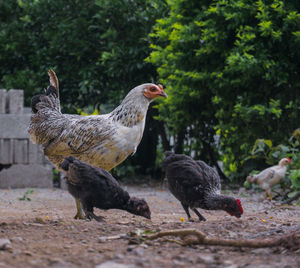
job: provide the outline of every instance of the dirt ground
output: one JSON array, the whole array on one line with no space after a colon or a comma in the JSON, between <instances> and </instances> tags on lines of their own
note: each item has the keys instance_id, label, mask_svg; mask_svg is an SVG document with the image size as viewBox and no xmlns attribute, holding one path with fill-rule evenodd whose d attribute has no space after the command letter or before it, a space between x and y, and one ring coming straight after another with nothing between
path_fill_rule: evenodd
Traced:
<instances>
[{"instance_id":1,"label":"dirt ground","mask_svg":"<svg viewBox=\"0 0 300 268\"><path fill-rule=\"evenodd\" d=\"M25 201L19 200L28 189L0 190L0 239L9 239L11 243L6 249L0 251L0 267L57 267L61 268L72 267L181 267L265 267L300 267L300 250L292 251L280 247L255 249L214 246L183 246L173 241L177 238L163 238L142 243L135 243L129 240L126 235L130 232L139 232L147 230L155 231L171 229L194 228L202 231L212 237L220 237L238 239L255 237L262 239L281 236L291 232L300 231L300 206L293 205L287 206L280 206L274 202L262 201L263 193L251 194L244 191L229 193L241 199L244 209L244 216L240 219L234 218L222 211L202 211L207 220L206 222L183 222L181 218L187 219L184 211L177 200L166 189L143 187L124 187L133 195L146 198L152 212L152 221L118 210L101 211L96 209L95 214L105 216L105 222L78 220L73 219L75 212L75 202L68 192L58 189L34 189L33 193L29 195L32 201ZM119 235L125 235L118 239L110 239Z\"/></svg>"}]
</instances>

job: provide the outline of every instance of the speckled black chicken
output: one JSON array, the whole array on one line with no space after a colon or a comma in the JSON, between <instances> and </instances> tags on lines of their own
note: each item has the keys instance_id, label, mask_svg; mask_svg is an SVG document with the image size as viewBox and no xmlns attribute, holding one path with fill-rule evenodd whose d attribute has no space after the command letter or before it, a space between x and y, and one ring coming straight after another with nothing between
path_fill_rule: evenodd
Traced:
<instances>
[{"instance_id":1,"label":"speckled black chicken","mask_svg":"<svg viewBox=\"0 0 300 268\"><path fill-rule=\"evenodd\" d=\"M49 159L53 163L58 167L63 161L65 157L73 156L82 161L96 167L101 167L108 171L121 163L131 154L135 152L141 140L144 130L146 114L151 101L158 97L167 97L162 86L149 83L140 85L134 88L129 92L120 105L111 112L107 114L86 116L62 114L60 108L59 91L58 80L54 71L50 70L48 73L50 78L50 85L44 94L34 96L32 99L32 109L33 113L29 128L30 138L35 143L43 145L45 154ZM75 218L84 218L81 211L80 203L76 198L77 212Z\"/></svg>"},{"instance_id":2,"label":"speckled black chicken","mask_svg":"<svg viewBox=\"0 0 300 268\"><path fill-rule=\"evenodd\" d=\"M165 155L162 166L165 171L170 191L181 203L190 221L192 221L189 211L189 208L193 210L201 222L206 220L196 208L201 208L207 210L224 210L232 216L240 218L243 213L243 209L240 200L229 196L223 195L220 193L221 189L220 177L215 170L202 161L197 161L186 155L178 154L168 151Z\"/></svg>"},{"instance_id":3,"label":"speckled black chicken","mask_svg":"<svg viewBox=\"0 0 300 268\"><path fill-rule=\"evenodd\" d=\"M119 209L124 210L136 215L142 216L148 219L151 219L151 212L145 200L134 197L130 197L127 191L123 190L119 184L110 173L101 168L96 168L78 160L71 156L67 158L59 165L66 173L66 178L69 192L76 198L79 199L83 207L86 216L89 220L93 218L98 221L102 220L102 216L96 216L93 211L94 207L107 210L108 209Z\"/></svg>"}]
</instances>

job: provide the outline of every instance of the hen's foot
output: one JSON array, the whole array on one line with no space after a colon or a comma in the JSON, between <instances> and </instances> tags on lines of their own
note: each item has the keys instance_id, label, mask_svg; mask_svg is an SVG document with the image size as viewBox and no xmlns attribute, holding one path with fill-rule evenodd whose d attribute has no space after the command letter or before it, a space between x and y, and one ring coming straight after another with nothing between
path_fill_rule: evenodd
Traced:
<instances>
[{"instance_id":1,"label":"hen's foot","mask_svg":"<svg viewBox=\"0 0 300 268\"><path fill-rule=\"evenodd\" d=\"M85 217L82 213L77 212L75 216L74 215L74 219L76 219L85 220L86 219L86 215Z\"/></svg>"},{"instance_id":2,"label":"hen's foot","mask_svg":"<svg viewBox=\"0 0 300 268\"><path fill-rule=\"evenodd\" d=\"M199 221L206 221L206 218L203 216L201 214L196 208L193 208L193 210L198 217L199 219Z\"/></svg>"},{"instance_id":3,"label":"hen's foot","mask_svg":"<svg viewBox=\"0 0 300 268\"><path fill-rule=\"evenodd\" d=\"M86 217L89 221L90 220L94 219L99 222L103 222L104 221L104 217L100 216L96 216L93 212L86 212Z\"/></svg>"}]
</instances>

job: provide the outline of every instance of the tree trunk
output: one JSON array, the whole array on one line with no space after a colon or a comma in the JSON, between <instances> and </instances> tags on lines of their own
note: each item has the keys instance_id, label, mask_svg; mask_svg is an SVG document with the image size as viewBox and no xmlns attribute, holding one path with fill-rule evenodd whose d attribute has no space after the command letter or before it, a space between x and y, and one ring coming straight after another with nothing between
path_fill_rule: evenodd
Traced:
<instances>
[{"instance_id":1,"label":"tree trunk","mask_svg":"<svg viewBox=\"0 0 300 268\"><path fill-rule=\"evenodd\" d=\"M230 181L228 177L224 174L219 165L215 157L213 149L210 144L205 141L202 141L204 150L208 153L212 164L216 167L218 173L221 178L221 180L225 182L229 182Z\"/></svg>"},{"instance_id":2,"label":"tree trunk","mask_svg":"<svg viewBox=\"0 0 300 268\"><path fill-rule=\"evenodd\" d=\"M168 139L166 133L164 125L165 124L161 121L157 121L158 132L162 140L162 144L163 148L164 151L168 151L171 150L170 144Z\"/></svg>"},{"instance_id":3,"label":"tree trunk","mask_svg":"<svg viewBox=\"0 0 300 268\"><path fill-rule=\"evenodd\" d=\"M183 152L183 148L186 131L185 130L181 130L178 134L177 137L177 141L175 147L175 153L180 154L184 153Z\"/></svg>"}]
</instances>

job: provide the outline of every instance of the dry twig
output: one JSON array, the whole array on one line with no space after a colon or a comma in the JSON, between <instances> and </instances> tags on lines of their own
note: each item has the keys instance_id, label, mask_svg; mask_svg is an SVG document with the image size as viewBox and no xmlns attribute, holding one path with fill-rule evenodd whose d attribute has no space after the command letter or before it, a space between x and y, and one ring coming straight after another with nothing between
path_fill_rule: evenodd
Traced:
<instances>
[{"instance_id":1,"label":"dry twig","mask_svg":"<svg viewBox=\"0 0 300 268\"><path fill-rule=\"evenodd\" d=\"M300 234L298 233L281 237L280 238L268 239L263 240L259 239L251 239L253 240L245 239L240 240L217 238L212 238L208 237L200 231L195 229L181 229L179 230L173 230L161 231L155 234L149 235L146 238L151 240L156 239L167 236L171 236L180 237L184 245L209 245L222 246L243 247L258 248L269 247L282 246L291 250L295 250L300 248Z\"/></svg>"}]
</instances>

